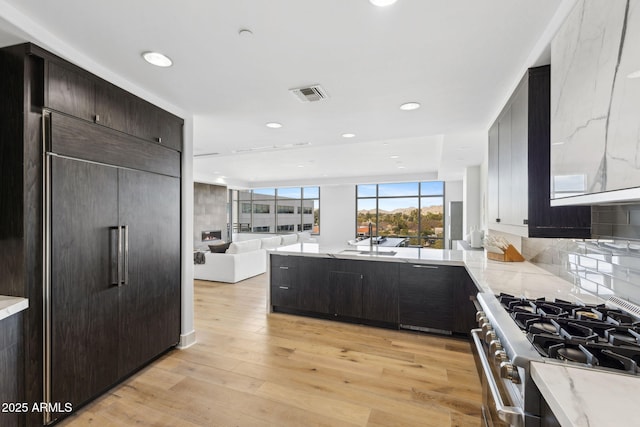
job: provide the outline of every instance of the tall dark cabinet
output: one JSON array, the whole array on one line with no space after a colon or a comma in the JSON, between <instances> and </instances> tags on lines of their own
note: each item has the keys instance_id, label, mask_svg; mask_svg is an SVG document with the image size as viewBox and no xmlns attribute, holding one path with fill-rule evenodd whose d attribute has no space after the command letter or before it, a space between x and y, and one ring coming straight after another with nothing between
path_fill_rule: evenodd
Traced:
<instances>
[{"instance_id":1,"label":"tall dark cabinet","mask_svg":"<svg viewBox=\"0 0 640 427\"><path fill-rule=\"evenodd\" d=\"M181 257L180 232L182 120L177 117L33 45L27 44L0 49L0 89L4 96L0 106L0 270L0 294L29 297L29 308L23 313L21 352L24 356L24 371L15 374L23 402L68 402L78 408L178 343L180 332ZM17 425L39 425L57 420L67 412L28 413L17 416Z\"/></svg>"},{"instance_id":2,"label":"tall dark cabinet","mask_svg":"<svg viewBox=\"0 0 640 427\"><path fill-rule=\"evenodd\" d=\"M591 233L591 211L589 206L567 207L550 207L550 66L542 66L529 69L488 132L488 228L528 237L589 238Z\"/></svg>"}]
</instances>

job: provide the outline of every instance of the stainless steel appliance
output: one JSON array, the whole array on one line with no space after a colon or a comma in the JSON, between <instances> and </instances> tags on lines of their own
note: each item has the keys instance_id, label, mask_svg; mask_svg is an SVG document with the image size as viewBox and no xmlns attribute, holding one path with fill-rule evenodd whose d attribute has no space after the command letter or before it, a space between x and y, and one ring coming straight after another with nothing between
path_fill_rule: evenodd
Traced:
<instances>
[{"instance_id":1,"label":"stainless steel appliance","mask_svg":"<svg viewBox=\"0 0 640 427\"><path fill-rule=\"evenodd\" d=\"M487 426L539 426L541 414L541 396L530 375L529 367L531 361L550 363L566 363L578 366L634 375L639 375L640 353L640 323L636 314L612 305L582 305L559 300L527 299L504 294L498 295L479 293L478 300L482 309L477 315L479 328L473 330L472 335L477 353L476 357L483 386L483 415ZM636 308L627 303L628 308Z\"/></svg>"}]
</instances>

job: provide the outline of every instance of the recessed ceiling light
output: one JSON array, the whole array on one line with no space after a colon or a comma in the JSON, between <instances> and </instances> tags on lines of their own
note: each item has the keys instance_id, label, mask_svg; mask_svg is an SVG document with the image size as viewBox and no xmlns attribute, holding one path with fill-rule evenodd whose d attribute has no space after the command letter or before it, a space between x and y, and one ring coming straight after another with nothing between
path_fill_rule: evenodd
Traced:
<instances>
[{"instance_id":1,"label":"recessed ceiling light","mask_svg":"<svg viewBox=\"0 0 640 427\"><path fill-rule=\"evenodd\" d=\"M419 108L420 108L421 104L417 102L408 102L401 105L400 104L400 109L404 111L408 111L415 110Z\"/></svg>"},{"instance_id":2,"label":"recessed ceiling light","mask_svg":"<svg viewBox=\"0 0 640 427\"><path fill-rule=\"evenodd\" d=\"M372 4L379 7L383 7L388 6L393 4L398 0L369 0L371 4Z\"/></svg>"},{"instance_id":3,"label":"recessed ceiling light","mask_svg":"<svg viewBox=\"0 0 640 427\"><path fill-rule=\"evenodd\" d=\"M397 155L393 155L389 157L392 159L396 159L400 157Z\"/></svg>"},{"instance_id":4,"label":"recessed ceiling light","mask_svg":"<svg viewBox=\"0 0 640 427\"><path fill-rule=\"evenodd\" d=\"M304 168L304 165L299 165L296 167L300 168Z\"/></svg>"},{"instance_id":5,"label":"recessed ceiling light","mask_svg":"<svg viewBox=\"0 0 640 427\"><path fill-rule=\"evenodd\" d=\"M173 63L170 58L163 54L158 52L149 51L143 53L142 56L147 62L153 65L160 67L170 67Z\"/></svg>"},{"instance_id":6,"label":"recessed ceiling light","mask_svg":"<svg viewBox=\"0 0 640 427\"><path fill-rule=\"evenodd\" d=\"M279 123L275 122L270 122L265 124L266 127L274 129L279 128L281 128L283 125Z\"/></svg>"},{"instance_id":7,"label":"recessed ceiling light","mask_svg":"<svg viewBox=\"0 0 640 427\"><path fill-rule=\"evenodd\" d=\"M626 77L630 79L640 78L640 70L637 70L637 71L631 73Z\"/></svg>"},{"instance_id":8,"label":"recessed ceiling light","mask_svg":"<svg viewBox=\"0 0 640 427\"><path fill-rule=\"evenodd\" d=\"M404 169L406 167L401 165L396 168L400 169Z\"/></svg>"},{"instance_id":9,"label":"recessed ceiling light","mask_svg":"<svg viewBox=\"0 0 640 427\"><path fill-rule=\"evenodd\" d=\"M356 136L355 134L351 133L346 133L342 134L342 137L345 138L352 138Z\"/></svg>"}]
</instances>

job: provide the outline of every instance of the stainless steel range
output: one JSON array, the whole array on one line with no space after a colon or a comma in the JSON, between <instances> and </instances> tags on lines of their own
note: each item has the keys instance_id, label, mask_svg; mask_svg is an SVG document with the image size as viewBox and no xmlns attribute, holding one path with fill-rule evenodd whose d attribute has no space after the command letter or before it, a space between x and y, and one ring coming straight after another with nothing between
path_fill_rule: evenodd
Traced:
<instances>
[{"instance_id":1,"label":"stainless steel range","mask_svg":"<svg viewBox=\"0 0 640 427\"><path fill-rule=\"evenodd\" d=\"M566 363L581 367L607 370L632 375L639 375L640 353L640 325L638 317L623 309L606 305L581 305L559 300L549 301L542 298L533 300L502 294L497 296L489 293L480 293L477 299L483 309L476 314L479 328L472 331L483 388L483 414L487 426L541 426L541 396L530 375L529 367L531 361L550 363Z\"/></svg>"}]
</instances>

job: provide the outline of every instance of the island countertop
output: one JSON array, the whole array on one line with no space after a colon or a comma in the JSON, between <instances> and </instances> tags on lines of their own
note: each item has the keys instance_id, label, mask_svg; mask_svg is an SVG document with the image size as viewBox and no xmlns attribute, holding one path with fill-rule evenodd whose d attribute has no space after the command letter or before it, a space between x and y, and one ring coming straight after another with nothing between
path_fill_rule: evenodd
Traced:
<instances>
[{"instance_id":1,"label":"island countertop","mask_svg":"<svg viewBox=\"0 0 640 427\"><path fill-rule=\"evenodd\" d=\"M324 247L317 243L308 243L304 242L272 249L272 253L290 255L387 262L399 262L450 265L464 266L480 291L498 294L502 292L518 296L533 298L545 297L551 299L558 298L572 302L595 303L603 303L604 301L569 282L529 262L502 262L487 259L484 251L442 250L438 249L393 247L374 247L371 252L364 248Z\"/></svg>"},{"instance_id":2,"label":"island countertop","mask_svg":"<svg viewBox=\"0 0 640 427\"><path fill-rule=\"evenodd\" d=\"M26 298L6 296L0 295L0 320L4 319L28 308L28 301Z\"/></svg>"}]
</instances>

